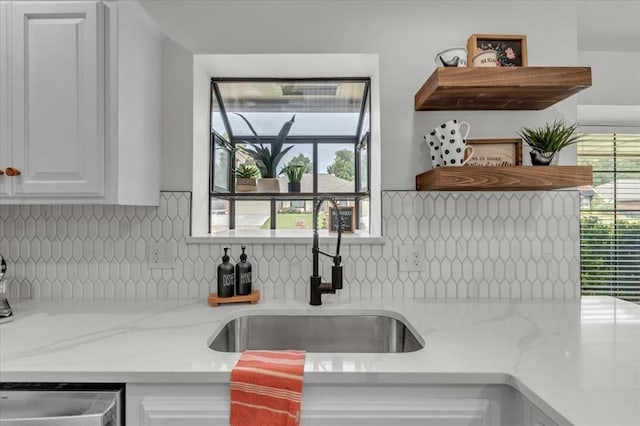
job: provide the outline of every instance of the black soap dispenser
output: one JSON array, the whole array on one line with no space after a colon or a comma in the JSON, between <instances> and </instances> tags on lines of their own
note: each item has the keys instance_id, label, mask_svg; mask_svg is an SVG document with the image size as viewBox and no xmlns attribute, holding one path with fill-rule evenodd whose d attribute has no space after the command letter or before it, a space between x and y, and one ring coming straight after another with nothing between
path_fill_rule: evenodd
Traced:
<instances>
[{"instance_id":1,"label":"black soap dispenser","mask_svg":"<svg viewBox=\"0 0 640 426\"><path fill-rule=\"evenodd\" d=\"M236 278L235 276L236 294L239 295L249 295L252 291L252 281L251 264L245 260L247 260L247 256L245 253L246 246L242 245L242 253L240 256L240 262L236 264Z\"/></svg>"},{"instance_id":2,"label":"black soap dispenser","mask_svg":"<svg viewBox=\"0 0 640 426\"><path fill-rule=\"evenodd\" d=\"M219 265L217 271L217 283L218 297L224 298L225 297L230 297L234 296L235 276L234 270L234 266L229 261L229 257L227 253L229 249L228 247L224 247L224 255L222 258L222 264Z\"/></svg>"}]
</instances>

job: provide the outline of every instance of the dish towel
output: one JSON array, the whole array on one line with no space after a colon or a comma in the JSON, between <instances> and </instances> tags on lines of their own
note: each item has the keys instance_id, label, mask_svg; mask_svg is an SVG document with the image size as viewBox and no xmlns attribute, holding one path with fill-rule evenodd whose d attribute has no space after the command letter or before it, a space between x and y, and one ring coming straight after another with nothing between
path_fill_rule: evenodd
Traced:
<instances>
[{"instance_id":1,"label":"dish towel","mask_svg":"<svg viewBox=\"0 0 640 426\"><path fill-rule=\"evenodd\" d=\"M241 356L231 373L231 404L230 425L235 426L247 426L252 425L271 426L299 426L305 356L305 351L290 350L284 351L246 350Z\"/></svg>"}]
</instances>

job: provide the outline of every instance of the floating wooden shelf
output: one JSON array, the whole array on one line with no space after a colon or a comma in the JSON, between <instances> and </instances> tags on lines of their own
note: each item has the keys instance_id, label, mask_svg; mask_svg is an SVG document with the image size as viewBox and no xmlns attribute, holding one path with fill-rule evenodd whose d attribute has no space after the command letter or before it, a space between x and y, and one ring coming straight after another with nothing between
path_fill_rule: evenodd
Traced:
<instances>
[{"instance_id":1,"label":"floating wooden shelf","mask_svg":"<svg viewBox=\"0 0 640 426\"><path fill-rule=\"evenodd\" d=\"M211 293L208 298L208 302L212 307L216 307L221 304L238 303L247 302L251 304L255 304L259 301L260 297L260 291L255 290L248 295L237 295L230 297L218 297L217 293Z\"/></svg>"},{"instance_id":2,"label":"floating wooden shelf","mask_svg":"<svg viewBox=\"0 0 640 426\"><path fill-rule=\"evenodd\" d=\"M592 184L592 166L508 166L506 167L442 167L430 170L416 176L416 190L421 191L472 191L545 190L578 187Z\"/></svg>"},{"instance_id":3,"label":"floating wooden shelf","mask_svg":"<svg viewBox=\"0 0 640 426\"><path fill-rule=\"evenodd\" d=\"M591 86L591 67L527 67L481 68L468 67L450 68L438 67L415 95L415 111L468 110L542 110Z\"/></svg>"}]
</instances>

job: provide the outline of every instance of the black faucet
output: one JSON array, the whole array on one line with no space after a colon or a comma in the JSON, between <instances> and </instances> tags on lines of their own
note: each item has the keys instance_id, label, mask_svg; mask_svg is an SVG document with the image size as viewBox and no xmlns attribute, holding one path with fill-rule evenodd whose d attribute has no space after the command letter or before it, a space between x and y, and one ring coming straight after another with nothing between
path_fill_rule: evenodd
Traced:
<instances>
[{"instance_id":1,"label":"black faucet","mask_svg":"<svg viewBox=\"0 0 640 426\"><path fill-rule=\"evenodd\" d=\"M312 253L313 261L312 275L310 278L310 305L318 306L322 304L322 300L321 295L329 293L334 294L338 290L343 289L343 268L341 264L340 248L342 229L342 224L340 212L337 203L334 198L329 195L321 195L313 211L313 244ZM338 222L338 230L336 254L332 255L319 250L318 223L318 214L321 206L324 201L329 201L336 210ZM322 283L322 279L319 273L319 253L333 259L332 274L332 281L328 283ZM330 217L328 221L330 224Z\"/></svg>"}]
</instances>

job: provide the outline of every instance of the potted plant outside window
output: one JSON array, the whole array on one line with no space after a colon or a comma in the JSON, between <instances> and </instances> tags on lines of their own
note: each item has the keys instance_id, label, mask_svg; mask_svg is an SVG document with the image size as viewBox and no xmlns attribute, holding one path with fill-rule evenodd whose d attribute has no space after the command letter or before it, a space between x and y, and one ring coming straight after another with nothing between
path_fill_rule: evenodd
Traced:
<instances>
[{"instance_id":1,"label":"potted plant outside window","mask_svg":"<svg viewBox=\"0 0 640 426\"><path fill-rule=\"evenodd\" d=\"M260 172L261 176L257 183L258 192L280 192L278 177L277 169L280 162L287 152L294 147L290 146L283 149L283 145L295 120L295 115L288 121L284 123L278 134L270 147L264 145L251 124L242 114L236 113L248 126L255 137L255 141L242 140L248 145L238 148L244 153L253 159Z\"/></svg>"},{"instance_id":2,"label":"potted plant outside window","mask_svg":"<svg viewBox=\"0 0 640 426\"><path fill-rule=\"evenodd\" d=\"M522 138L532 149L530 153L532 165L557 165L558 159L557 153L562 149L577 142L579 137L574 134L578 124L569 125L560 120L555 120L553 124L546 123L545 126L537 128L524 128L518 133Z\"/></svg>"},{"instance_id":3,"label":"potted plant outside window","mask_svg":"<svg viewBox=\"0 0 640 426\"><path fill-rule=\"evenodd\" d=\"M288 184L288 192L301 192L301 181L304 174L305 169L305 165L295 164L290 163L280 172L286 174L289 181Z\"/></svg>"},{"instance_id":4,"label":"potted plant outside window","mask_svg":"<svg viewBox=\"0 0 640 426\"><path fill-rule=\"evenodd\" d=\"M257 191L256 179L260 177L260 173L258 168L253 164L246 162L238 166L235 171L236 181L236 192L253 192Z\"/></svg>"}]
</instances>

